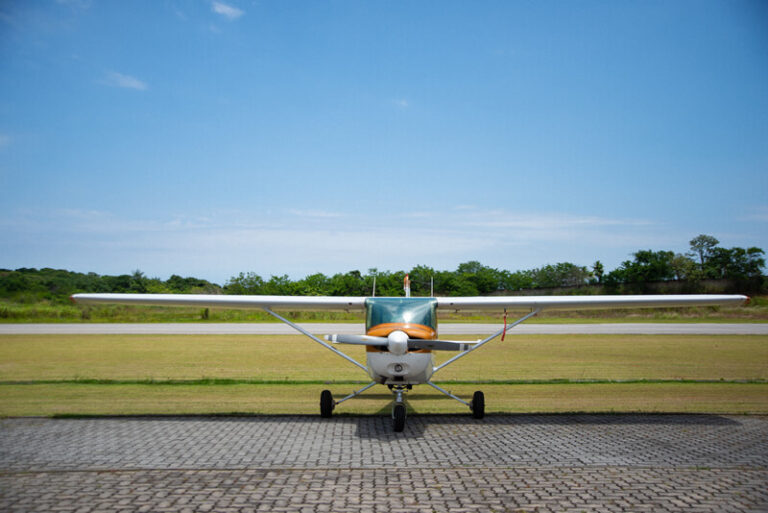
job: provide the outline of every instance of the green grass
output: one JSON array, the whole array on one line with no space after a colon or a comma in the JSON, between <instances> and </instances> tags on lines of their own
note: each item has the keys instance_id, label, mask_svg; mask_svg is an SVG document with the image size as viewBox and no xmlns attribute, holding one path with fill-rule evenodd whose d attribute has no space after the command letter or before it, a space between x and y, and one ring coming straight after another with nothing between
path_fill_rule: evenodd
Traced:
<instances>
[{"instance_id":1,"label":"green grass","mask_svg":"<svg viewBox=\"0 0 768 513\"><path fill-rule=\"evenodd\" d=\"M105 414L317 413L320 389L329 388L338 398L367 382L366 374L303 336L201 335L197 336L85 335L0 335L0 415ZM489 412L667 412L768 413L768 336L592 335L515 335L488 345L437 374L434 380L467 399L476 388L485 390ZM467 408L422 385L408 395L412 410L423 413L465 412ZM388 413L391 395L383 386L378 386L339 407L339 413ZM363 347L343 346L354 358L365 361ZM438 352L438 361L443 361L455 353Z\"/></svg>"},{"instance_id":2,"label":"green grass","mask_svg":"<svg viewBox=\"0 0 768 513\"><path fill-rule=\"evenodd\" d=\"M355 390L356 385L154 385L40 384L36 385L0 385L0 413L4 416L191 414L317 414L319 410L319 393L326 388L339 398ZM449 390L469 400L474 390L481 389L486 393L487 413L562 412L663 412L768 413L768 384L710 384L666 383L662 384L552 384L530 385L449 385ZM408 405L413 413L468 413L468 408L422 385L408 394ZM358 414L389 414L393 395L382 386L377 386L338 407L335 413Z\"/></svg>"},{"instance_id":3,"label":"green grass","mask_svg":"<svg viewBox=\"0 0 768 513\"><path fill-rule=\"evenodd\" d=\"M300 335L0 335L0 381L73 380L91 379L122 380L156 380L243 379L263 381L355 381L367 379L367 375L316 343ZM440 380L452 381L523 380L768 380L768 336L652 335L514 335L504 341L496 340L437 374ZM364 348L359 346L338 346L359 361L365 362ZM456 353L436 352L437 362L444 361ZM457 339L473 340L478 337L457 335Z\"/></svg>"}]
</instances>

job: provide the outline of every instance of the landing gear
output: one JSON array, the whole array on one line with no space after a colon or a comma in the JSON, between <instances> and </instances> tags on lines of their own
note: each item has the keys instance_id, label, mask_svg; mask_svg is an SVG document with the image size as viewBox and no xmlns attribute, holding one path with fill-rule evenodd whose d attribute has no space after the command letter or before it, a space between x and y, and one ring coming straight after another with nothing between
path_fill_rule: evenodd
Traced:
<instances>
[{"instance_id":1,"label":"landing gear","mask_svg":"<svg viewBox=\"0 0 768 513\"><path fill-rule=\"evenodd\" d=\"M484 395L482 391L477 391L473 393L473 398L470 404L470 407L472 411L473 418L478 419L484 418L485 408L485 404Z\"/></svg>"},{"instance_id":2,"label":"landing gear","mask_svg":"<svg viewBox=\"0 0 768 513\"><path fill-rule=\"evenodd\" d=\"M321 393L320 404L321 418L331 418L332 414L335 404L332 394L329 390L323 390Z\"/></svg>"},{"instance_id":3,"label":"landing gear","mask_svg":"<svg viewBox=\"0 0 768 513\"><path fill-rule=\"evenodd\" d=\"M390 388L396 396L392 412L392 424L394 432L401 432L404 430L406 417L406 408L403 395L404 390L412 388L408 385L405 386L401 385L390 385Z\"/></svg>"},{"instance_id":4,"label":"landing gear","mask_svg":"<svg viewBox=\"0 0 768 513\"><path fill-rule=\"evenodd\" d=\"M445 390L431 382L426 383L438 391L451 398L469 407L472 412L473 418L478 419L484 418L485 410L485 401L483 392L479 391L474 392L472 402L467 402L453 394Z\"/></svg>"},{"instance_id":5,"label":"landing gear","mask_svg":"<svg viewBox=\"0 0 768 513\"><path fill-rule=\"evenodd\" d=\"M395 396L392 412L392 427L394 432L403 432L406 420L407 412L404 395L408 390L412 389L412 385L408 384L388 384L388 386ZM333 411L337 405L360 394L377 384L372 382L361 389L335 401L330 390L323 390L320 399L320 407L321 417L326 418L331 418ZM483 419L485 414L485 401L483 391L478 391L474 392L471 402L468 402L443 389L431 382L426 383L442 393L456 400L469 407L472 413L473 418L478 419Z\"/></svg>"},{"instance_id":6,"label":"landing gear","mask_svg":"<svg viewBox=\"0 0 768 513\"><path fill-rule=\"evenodd\" d=\"M332 393L328 390L323 390L321 393L320 404L321 418L330 418L335 407L345 401L357 396L363 392L374 386L377 383L374 381L362 388L338 400L334 400Z\"/></svg>"},{"instance_id":7,"label":"landing gear","mask_svg":"<svg viewBox=\"0 0 768 513\"><path fill-rule=\"evenodd\" d=\"M396 404L393 409L392 415L393 427L393 432L401 432L404 430L406 415L406 409L404 404Z\"/></svg>"}]
</instances>

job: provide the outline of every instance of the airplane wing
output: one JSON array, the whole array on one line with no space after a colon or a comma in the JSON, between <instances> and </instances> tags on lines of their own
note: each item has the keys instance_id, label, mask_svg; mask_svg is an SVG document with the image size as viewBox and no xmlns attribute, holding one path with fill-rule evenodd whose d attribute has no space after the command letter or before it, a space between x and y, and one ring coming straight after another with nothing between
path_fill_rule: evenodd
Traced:
<instances>
[{"instance_id":1,"label":"airplane wing","mask_svg":"<svg viewBox=\"0 0 768 513\"><path fill-rule=\"evenodd\" d=\"M592 295L570 296L495 296L473 297L437 297L438 308L442 310L461 311L496 311L504 309L515 310L527 309L554 310L606 309L621 308L643 308L742 305L750 299L745 295L718 295L702 294L700 295Z\"/></svg>"},{"instance_id":2,"label":"airplane wing","mask_svg":"<svg viewBox=\"0 0 768 513\"><path fill-rule=\"evenodd\" d=\"M199 294L132 294L110 293L82 293L72 295L71 300L80 304L113 304L136 305L169 306L189 306L234 309L245 309L268 308L272 310L288 310L292 311L303 310L313 311L322 310L364 310L365 297L336 296L280 296L258 295L221 295Z\"/></svg>"},{"instance_id":3,"label":"airplane wing","mask_svg":"<svg viewBox=\"0 0 768 513\"><path fill-rule=\"evenodd\" d=\"M436 297L439 310L461 311L491 311L531 309L548 310L565 309L570 310L593 309L673 307L736 305L744 304L750 298L742 295L593 295L571 296L493 296L471 297ZM169 306L188 306L241 309L268 308L272 310L309 310L364 310L367 297L339 296L288 296L242 295L174 294L143 294L83 293L74 295L70 298L79 304L115 304Z\"/></svg>"}]
</instances>

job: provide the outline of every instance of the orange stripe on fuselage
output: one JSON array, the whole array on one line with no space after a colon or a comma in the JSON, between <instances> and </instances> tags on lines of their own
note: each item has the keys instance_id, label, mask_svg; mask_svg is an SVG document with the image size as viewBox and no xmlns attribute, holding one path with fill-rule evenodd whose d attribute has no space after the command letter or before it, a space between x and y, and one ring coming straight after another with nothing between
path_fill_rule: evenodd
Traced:
<instances>
[{"instance_id":1,"label":"orange stripe on fuselage","mask_svg":"<svg viewBox=\"0 0 768 513\"><path fill-rule=\"evenodd\" d=\"M394 331L399 330L405 332L411 338L427 339L432 340L437 338L436 330L426 325L410 323L384 323L371 327L366 334L370 336L386 337ZM382 351L378 346L366 346L367 352L377 352ZM419 350L411 352L431 352L431 350Z\"/></svg>"}]
</instances>

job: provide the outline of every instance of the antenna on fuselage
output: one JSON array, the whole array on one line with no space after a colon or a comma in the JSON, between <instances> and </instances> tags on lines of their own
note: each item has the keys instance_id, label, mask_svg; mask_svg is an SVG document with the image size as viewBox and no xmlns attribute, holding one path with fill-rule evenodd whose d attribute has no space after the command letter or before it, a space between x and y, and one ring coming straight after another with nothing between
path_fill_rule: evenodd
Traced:
<instances>
[{"instance_id":1,"label":"antenna on fuselage","mask_svg":"<svg viewBox=\"0 0 768 513\"><path fill-rule=\"evenodd\" d=\"M373 284L372 297L375 297L376 287L376 276L374 276L373 279Z\"/></svg>"},{"instance_id":2,"label":"antenna on fuselage","mask_svg":"<svg viewBox=\"0 0 768 513\"><path fill-rule=\"evenodd\" d=\"M430 297L434 297L434 278L432 275L430 278Z\"/></svg>"},{"instance_id":3,"label":"antenna on fuselage","mask_svg":"<svg viewBox=\"0 0 768 513\"><path fill-rule=\"evenodd\" d=\"M407 274L406 273L404 280L404 285L405 297L409 297L411 296L410 283L409 275Z\"/></svg>"}]
</instances>

